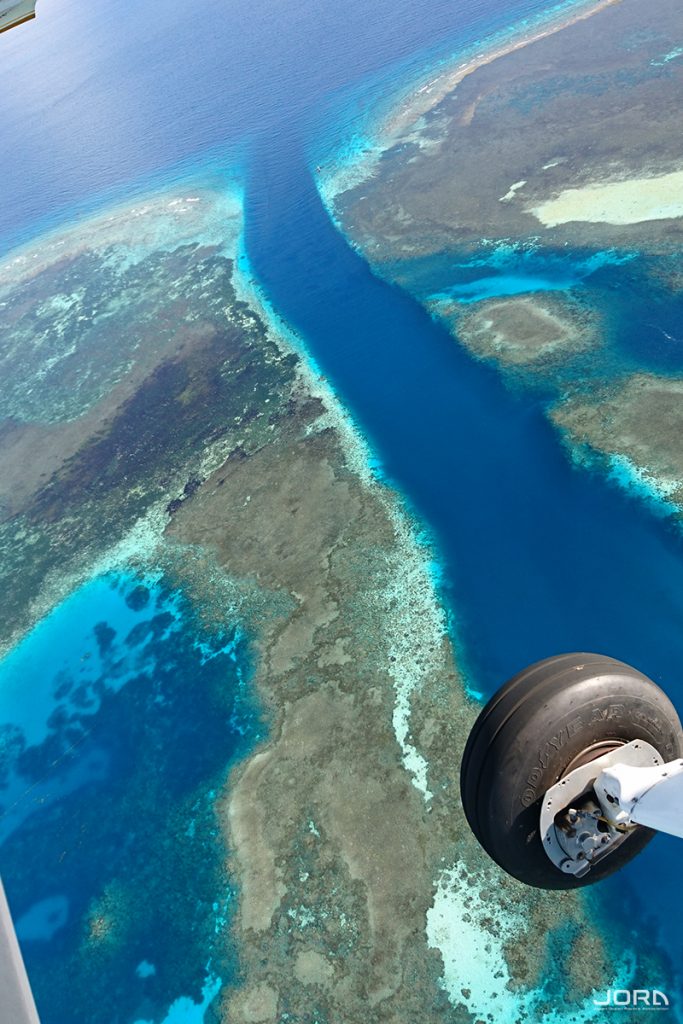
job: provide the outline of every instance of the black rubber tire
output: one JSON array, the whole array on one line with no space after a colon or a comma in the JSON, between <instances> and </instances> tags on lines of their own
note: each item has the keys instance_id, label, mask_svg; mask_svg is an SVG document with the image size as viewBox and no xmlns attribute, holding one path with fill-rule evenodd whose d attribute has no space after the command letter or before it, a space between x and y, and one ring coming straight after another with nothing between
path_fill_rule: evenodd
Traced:
<instances>
[{"instance_id":1,"label":"black rubber tire","mask_svg":"<svg viewBox=\"0 0 683 1024\"><path fill-rule=\"evenodd\" d=\"M615 872L639 853L655 833L640 826L582 878L564 874L546 855L539 836L540 804L546 791L564 775L569 764L590 746L602 742L627 742L640 738L652 744L666 762L683 753L683 733L676 710L661 689L639 671L615 659L596 654L574 653L545 659L519 672L493 696L480 714L467 741L461 765L461 793L464 810L473 833L489 856L511 875L529 885L545 889L570 889L592 884Z\"/></svg>"}]
</instances>

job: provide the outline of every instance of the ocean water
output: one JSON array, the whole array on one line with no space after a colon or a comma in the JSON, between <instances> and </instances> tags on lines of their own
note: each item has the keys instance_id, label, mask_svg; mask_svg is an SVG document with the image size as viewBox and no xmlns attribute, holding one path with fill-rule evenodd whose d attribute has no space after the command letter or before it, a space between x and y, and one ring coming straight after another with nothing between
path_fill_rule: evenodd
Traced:
<instances>
[{"instance_id":1,"label":"ocean water","mask_svg":"<svg viewBox=\"0 0 683 1024\"><path fill-rule=\"evenodd\" d=\"M344 95L371 80L397 86L422 52L426 61L547 8L541 0L447 0L322 3L311 0L202 0L190 9L176 0L77 4L68 0L39 5L37 22L1 38L0 152L4 153L0 235L6 247L155 181L172 180L186 164L239 163L245 180L246 243L250 264L273 305L299 333L371 442L387 476L401 488L439 541L442 591L456 628L472 689L487 695L523 664L559 651L591 648L631 661L662 684L683 709L683 546L675 525L602 475L571 463L544 415L541 400L508 390L495 370L470 358L407 294L377 278L336 229L320 201L310 157L318 132L334 139L330 110L344 110ZM83 676L84 707L55 706L54 678L31 707L12 699L10 711L34 737L41 757L52 756L40 737L57 729L64 744L74 715L84 739L60 761L54 789L44 794L53 832L13 806L17 826L0 849L0 865L23 928L23 944L30 971L54 982L78 939L69 923L86 916L88 940L106 952L108 941L119 941L117 892L89 911L87 901L104 857L124 853L141 864L150 850L187 850L183 873L166 865L140 876L140 886L160 900L135 932L124 994L131 1008L146 997L150 1008L121 1019L166 1024L203 1019L206 999L231 965L197 961L198 949L175 961L163 958L164 892L187 901L182 912L227 921L230 906L199 905L198 885L218 885L190 874L210 811L197 794L213 792L216 715L210 699L188 708L178 679L210 679L226 672L239 693L240 652L223 649L203 663L191 608L163 590L149 600L163 608L165 631L133 649L145 667L119 686L100 665L94 629L101 620L121 634L129 622L125 594L132 581L112 578L72 597L93 613L75 623L68 602L54 614L66 616L51 642L56 661ZM625 923L641 942L665 934L679 958L676 842L660 838L615 882L605 883L605 929ZM142 833L145 816L136 805L102 823L101 809L132 788L126 751L143 742L136 700L150 699L160 671L160 701L143 720L151 726L178 809L191 779L196 809L166 841ZM207 757L186 776L165 745L188 713ZM91 976L79 978L80 1005L54 1004L45 1020L57 1024L96 1020L86 1005L101 989L97 954ZM32 635L15 655L27 658L21 672L37 675L46 647ZM247 749L256 729L235 720L235 758ZM55 865L59 886L34 884L46 856ZM61 830L79 828L84 805L94 821L87 840ZM571 280L585 277L585 266L566 268ZM647 926L639 936L642 906L647 906ZM3 664L12 687L12 661Z\"/></svg>"}]
</instances>

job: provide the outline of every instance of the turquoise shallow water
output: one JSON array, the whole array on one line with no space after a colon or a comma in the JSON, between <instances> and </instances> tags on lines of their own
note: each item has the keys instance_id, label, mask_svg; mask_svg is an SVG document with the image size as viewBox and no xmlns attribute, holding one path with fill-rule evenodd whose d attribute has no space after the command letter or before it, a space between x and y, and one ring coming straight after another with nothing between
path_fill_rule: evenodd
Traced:
<instances>
[{"instance_id":1,"label":"turquoise shallow water","mask_svg":"<svg viewBox=\"0 0 683 1024\"><path fill-rule=\"evenodd\" d=\"M122 576L116 583L112 577L100 577L78 590L35 628L32 635L5 657L0 666L0 719L21 730L27 746L36 746L45 741L58 708L61 716L95 716L101 707L102 685L115 692L138 675L150 676L156 665L148 644L153 634L145 628L157 614L163 616L164 626L161 636L167 639L179 628L178 602L141 585L138 592L135 578ZM125 638L127 649L121 650L120 641ZM34 685L26 686L30 678Z\"/></svg>"},{"instance_id":2,"label":"turquoise shallow water","mask_svg":"<svg viewBox=\"0 0 683 1024\"><path fill-rule=\"evenodd\" d=\"M440 301L451 300L467 303L493 298L534 292L555 291L567 291L581 285L603 267L620 266L632 259L634 255L610 250L585 254L564 252L558 253L549 252L537 245L515 246L504 243L484 248L484 255L460 262L450 254L442 254L435 258L407 261L405 265L388 268L389 273L407 274L410 280L431 290L424 298ZM444 281L444 291L438 290Z\"/></svg>"}]
</instances>

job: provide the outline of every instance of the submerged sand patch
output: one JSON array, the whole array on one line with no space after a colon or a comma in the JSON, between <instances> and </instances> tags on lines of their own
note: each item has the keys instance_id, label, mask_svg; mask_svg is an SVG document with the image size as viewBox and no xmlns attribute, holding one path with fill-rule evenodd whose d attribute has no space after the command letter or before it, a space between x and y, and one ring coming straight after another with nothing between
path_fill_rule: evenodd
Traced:
<instances>
[{"instance_id":1,"label":"submerged sand patch","mask_svg":"<svg viewBox=\"0 0 683 1024\"><path fill-rule=\"evenodd\" d=\"M600 341L597 318L586 309L570 299L531 295L511 298L487 300L472 305L460 306L453 304L448 308L439 308L438 312L452 319L453 330L464 345L478 357L493 359L507 366L531 365L551 359L569 356L592 347Z\"/></svg>"},{"instance_id":2,"label":"submerged sand patch","mask_svg":"<svg viewBox=\"0 0 683 1024\"><path fill-rule=\"evenodd\" d=\"M627 225L646 221L678 218L683 216L683 170L669 173L607 182L600 182L582 187L565 189L553 198L531 208L530 212L547 227L553 227L573 221Z\"/></svg>"}]
</instances>

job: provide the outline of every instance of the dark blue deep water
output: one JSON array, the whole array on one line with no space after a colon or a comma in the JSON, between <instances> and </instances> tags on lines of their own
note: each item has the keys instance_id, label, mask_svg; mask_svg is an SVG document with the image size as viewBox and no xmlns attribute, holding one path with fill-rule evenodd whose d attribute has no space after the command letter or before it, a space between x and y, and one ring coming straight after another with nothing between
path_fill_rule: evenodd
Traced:
<instances>
[{"instance_id":1,"label":"dark blue deep water","mask_svg":"<svg viewBox=\"0 0 683 1024\"><path fill-rule=\"evenodd\" d=\"M246 177L248 258L275 308L297 329L376 449L388 476L401 488L436 536L445 570L444 589L472 688L487 694L527 661L574 648L603 651L632 662L661 683L683 710L683 547L672 525L597 476L571 466L536 399L508 391L495 371L471 359L409 296L376 278L335 228L321 204L306 156L315 134L334 131L321 115L337 90L359 88L367 77L401 80L416 53L446 51L545 8L543 0L372 0L250 0L245 2L149 0L127 5L120 0L41 0L37 23L1 39L0 146L3 187L0 234L8 246L44 226L167 174L181 163L201 165L204 153L242 163ZM660 838L619 881L631 910L646 898L656 927L664 927L680 903L676 882L676 843ZM29 931L25 932L27 960L43 955ZM617 896L616 882L603 890Z\"/></svg>"}]
</instances>

